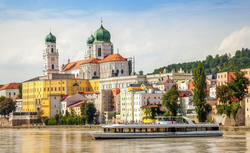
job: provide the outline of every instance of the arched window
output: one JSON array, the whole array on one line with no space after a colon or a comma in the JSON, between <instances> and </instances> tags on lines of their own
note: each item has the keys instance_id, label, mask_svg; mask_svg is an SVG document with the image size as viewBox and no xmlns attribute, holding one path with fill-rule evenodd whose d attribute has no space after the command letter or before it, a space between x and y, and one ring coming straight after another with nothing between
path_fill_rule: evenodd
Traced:
<instances>
[{"instance_id":1,"label":"arched window","mask_svg":"<svg viewBox=\"0 0 250 153\"><path fill-rule=\"evenodd\" d=\"M94 76L96 76L96 71L94 71Z\"/></svg>"},{"instance_id":2,"label":"arched window","mask_svg":"<svg viewBox=\"0 0 250 153\"><path fill-rule=\"evenodd\" d=\"M123 74L123 70L121 70L121 74Z\"/></svg>"},{"instance_id":3,"label":"arched window","mask_svg":"<svg viewBox=\"0 0 250 153\"><path fill-rule=\"evenodd\" d=\"M52 69L54 69L54 64L52 64Z\"/></svg>"},{"instance_id":4,"label":"arched window","mask_svg":"<svg viewBox=\"0 0 250 153\"><path fill-rule=\"evenodd\" d=\"M101 56L101 48L98 48L98 56Z\"/></svg>"},{"instance_id":5,"label":"arched window","mask_svg":"<svg viewBox=\"0 0 250 153\"><path fill-rule=\"evenodd\" d=\"M116 72L118 76L119 73L119 70L117 68Z\"/></svg>"},{"instance_id":6,"label":"arched window","mask_svg":"<svg viewBox=\"0 0 250 153\"><path fill-rule=\"evenodd\" d=\"M51 48L51 52L53 53L53 48Z\"/></svg>"},{"instance_id":7,"label":"arched window","mask_svg":"<svg viewBox=\"0 0 250 153\"><path fill-rule=\"evenodd\" d=\"M112 70L112 73L114 73L114 70Z\"/></svg>"}]
</instances>

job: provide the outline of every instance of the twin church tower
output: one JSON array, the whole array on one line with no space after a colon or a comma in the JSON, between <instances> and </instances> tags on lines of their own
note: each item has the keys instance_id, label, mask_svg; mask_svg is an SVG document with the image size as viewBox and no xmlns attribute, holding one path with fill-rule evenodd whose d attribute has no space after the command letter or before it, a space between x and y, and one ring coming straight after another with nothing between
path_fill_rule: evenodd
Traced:
<instances>
[{"instance_id":1,"label":"twin church tower","mask_svg":"<svg viewBox=\"0 0 250 153\"><path fill-rule=\"evenodd\" d=\"M85 51L84 60L77 61L73 62L68 61L68 63L62 65L61 70L59 70L59 55L58 51L56 47L56 37L50 32L45 38L45 48L43 52L43 59L44 63L43 68L43 75L47 75L51 73L58 73L60 72L66 74L75 74L75 77L81 79L105 78L108 78L114 76L126 76L132 74L132 58L124 58L118 53L114 54L113 49L113 45L110 40L111 38L109 31L104 28L102 24L100 28L94 32L94 35L90 34L92 35L86 40L87 46L87 50Z\"/></svg>"}]
</instances>

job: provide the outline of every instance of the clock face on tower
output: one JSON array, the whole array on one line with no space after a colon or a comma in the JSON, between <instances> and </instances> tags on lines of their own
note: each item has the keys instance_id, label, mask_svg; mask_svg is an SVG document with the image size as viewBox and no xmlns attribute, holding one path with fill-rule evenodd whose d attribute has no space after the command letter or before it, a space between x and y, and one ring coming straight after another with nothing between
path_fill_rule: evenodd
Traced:
<instances>
[{"instance_id":1,"label":"clock face on tower","mask_svg":"<svg viewBox=\"0 0 250 153\"><path fill-rule=\"evenodd\" d=\"M51 57L51 61L55 61L55 57Z\"/></svg>"}]
</instances>

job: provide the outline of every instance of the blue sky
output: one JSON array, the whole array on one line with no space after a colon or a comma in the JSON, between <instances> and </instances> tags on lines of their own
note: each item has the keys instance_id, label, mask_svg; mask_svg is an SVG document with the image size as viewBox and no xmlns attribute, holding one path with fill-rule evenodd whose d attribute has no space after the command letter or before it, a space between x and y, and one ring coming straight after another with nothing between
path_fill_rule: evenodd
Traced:
<instances>
[{"instance_id":1,"label":"blue sky","mask_svg":"<svg viewBox=\"0 0 250 153\"><path fill-rule=\"evenodd\" d=\"M50 26L53 34L57 37L57 45L60 55L59 65L65 64L69 58L72 61L80 60L84 59L84 55L86 48L86 40L90 34L99 28L101 17L103 20L103 25L111 34L111 40L114 45L115 53L118 48L120 53L124 57L136 56L136 71L142 70L146 73L150 73L156 68L162 67L173 63L186 62L206 59L206 55L212 55L228 53L234 54L237 49L245 48L249 48L250 42L250 22L249 18L250 10L250 1L231 0L197 1L185 0L187 1L170 0L146 1L134 1L130 0L124 1L113 0L109 1L85 1L79 0L75 1L41 0L36 1L32 0L0 0L0 71L6 75L0 75L0 84L5 84L11 82L21 82L42 75L42 69L43 65L42 56L42 52L44 48L44 38L49 32Z\"/></svg>"}]
</instances>

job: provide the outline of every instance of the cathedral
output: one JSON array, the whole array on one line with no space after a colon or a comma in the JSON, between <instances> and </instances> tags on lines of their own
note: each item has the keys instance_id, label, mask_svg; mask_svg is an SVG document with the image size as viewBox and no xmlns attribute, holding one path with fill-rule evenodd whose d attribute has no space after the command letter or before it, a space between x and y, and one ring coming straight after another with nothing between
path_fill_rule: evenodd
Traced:
<instances>
[{"instance_id":1,"label":"cathedral","mask_svg":"<svg viewBox=\"0 0 250 153\"><path fill-rule=\"evenodd\" d=\"M63 64L61 68L61 73L66 74L75 74L75 78L80 79L86 79L109 78L115 76L127 76L131 74L132 70L132 58L126 58L122 57L119 53L114 54L113 47L111 40L111 36L109 31L104 28L102 24L100 28L94 32L94 35L90 34L92 35L86 40L87 46L87 50L85 53L84 60L72 62L71 63L69 59L67 64ZM50 34L46 36L45 41L45 46L46 48L43 53L44 62L43 73L45 76L49 73L59 73L59 54L56 48L56 37L50 33Z\"/></svg>"}]
</instances>

